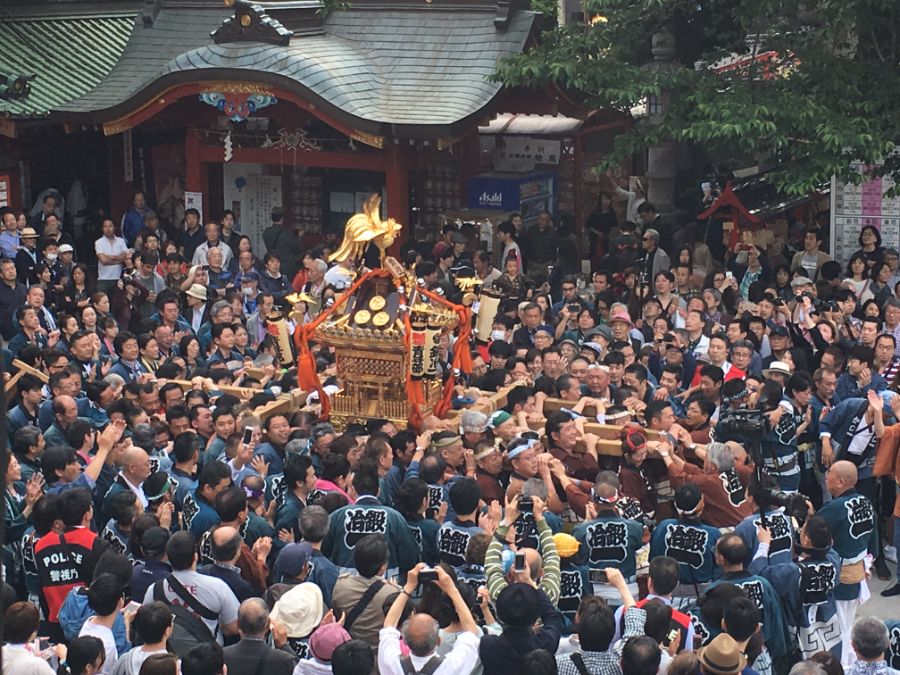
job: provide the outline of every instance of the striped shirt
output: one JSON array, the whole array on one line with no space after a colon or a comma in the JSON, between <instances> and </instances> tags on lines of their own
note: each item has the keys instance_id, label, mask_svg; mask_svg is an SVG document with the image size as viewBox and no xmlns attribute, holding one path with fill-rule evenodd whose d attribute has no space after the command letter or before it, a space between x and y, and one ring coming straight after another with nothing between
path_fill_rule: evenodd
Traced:
<instances>
[{"instance_id":1,"label":"striped shirt","mask_svg":"<svg viewBox=\"0 0 900 675\"><path fill-rule=\"evenodd\" d=\"M560 593L560 558L553 537L553 533L545 519L541 518L537 523L539 542L539 550L542 551L543 571L539 586L547 595L554 605L558 602ZM495 600L501 592L508 584L503 572L501 557L504 546L496 537L505 540L509 529L509 525L501 525L497 529L485 555L485 570L488 590L491 598Z\"/></svg>"}]
</instances>

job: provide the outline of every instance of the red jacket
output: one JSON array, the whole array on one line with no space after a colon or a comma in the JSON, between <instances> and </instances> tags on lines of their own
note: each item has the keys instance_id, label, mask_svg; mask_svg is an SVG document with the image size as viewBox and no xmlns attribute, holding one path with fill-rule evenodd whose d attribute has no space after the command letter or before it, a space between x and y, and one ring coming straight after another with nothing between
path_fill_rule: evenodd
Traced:
<instances>
[{"instance_id":1,"label":"red jacket","mask_svg":"<svg viewBox=\"0 0 900 675\"><path fill-rule=\"evenodd\" d=\"M40 599L45 615L50 623L57 623L59 611L66 596L72 588L87 585L91 579L96 562L109 546L87 527L67 528L64 533L50 532L39 540L34 547L35 559L41 586Z\"/></svg>"}]
</instances>

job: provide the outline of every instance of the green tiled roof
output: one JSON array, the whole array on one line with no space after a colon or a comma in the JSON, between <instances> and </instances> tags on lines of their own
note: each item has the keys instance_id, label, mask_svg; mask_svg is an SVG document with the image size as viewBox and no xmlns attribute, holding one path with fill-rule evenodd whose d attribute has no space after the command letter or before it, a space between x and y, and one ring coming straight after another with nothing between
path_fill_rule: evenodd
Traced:
<instances>
[{"instance_id":1,"label":"green tiled roof","mask_svg":"<svg viewBox=\"0 0 900 675\"><path fill-rule=\"evenodd\" d=\"M37 77L30 84L30 94L20 99L0 99L0 115L26 117L46 115L50 110L82 96L96 86L114 67L127 44L134 25L134 13L107 16L17 18L0 15L0 75L35 73Z\"/></svg>"},{"instance_id":2,"label":"green tiled roof","mask_svg":"<svg viewBox=\"0 0 900 675\"><path fill-rule=\"evenodd\" d=\"M80 98L54 107L54 111L77 121L104 122L131 111L169 84L199 80L246 79L296 89L320 108L347 119L358 129L389 135L404 127L461 125L490 102L501 86L490 79L502 57L521 51L530 34L535 16L531 11L516 11L502 31L496 24L496 4L462 8L426 3L374 8L351 0L349 9L332 12L324 22L323 35L295 35L287 45L246 42L215 44L209 37L233 12L220 4L164 3L151 25L137 26L120 60L98 86ZM273 15L279 5L269 3Z\"/></svg>"}]
</instances>

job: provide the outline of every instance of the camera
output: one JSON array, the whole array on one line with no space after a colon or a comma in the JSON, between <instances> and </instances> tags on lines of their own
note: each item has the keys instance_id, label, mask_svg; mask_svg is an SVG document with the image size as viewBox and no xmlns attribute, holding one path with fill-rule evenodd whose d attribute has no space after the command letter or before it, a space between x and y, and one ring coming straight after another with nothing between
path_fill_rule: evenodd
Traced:
<instances>
[{"instance_id":1,"label":"camera","mask_svg":"<svg viewBox=\"0 0 900 675\"><path fill-rule=\"evenodd\" d=\"M783 507L787 516L796 521L797 525L801 528L808 516L808 509L805 496L799 493L788 493L775 489L765 490L765 493L761 496L763 502L767 502L766 506Z\"/></svg>"},{"instance_id":2,"label":"camera","mask_svg":"<svg viewBox=\"0 0 900 675\"><path fill-rule=\"evenodd\" d=\"M437 571L433 568L425 568L419 571L418 579L419 583L423 584L431 582L436 582L438 578Z\"/></svg>"},{"instance_id":3,"label":"camera","mask_svg":"<svg viewBox=\"0 0 900 675\"><path fill-rule=\"evenodd\" d=\"M519 499L518 506L518 510L522 513L532 513L534 508L533 498L529 497L524 499L524 497Z\"/></svg>"},{"instance_id":4,"label":"camera","mask_svg":"<svg viewBox=\"0 0 900 675\"><path fill-rule=\"evenodd\" d=\"M716 432L717 438L726 438L736 435L761 435L767 431L767 419L761 410L730 409L723 410L716 426Z\"/></svg>"},{"instance_id":5,"label":"camera","mask_svg":"<svg viewBox=\"0 0 900 675\"><path fill-rule=\"evenodd\" d=\"M574 304L569 304L567 307L569 312L572 313L577 313L581 310L581 305L572 303Z\"/></svg>"}]
</instances>

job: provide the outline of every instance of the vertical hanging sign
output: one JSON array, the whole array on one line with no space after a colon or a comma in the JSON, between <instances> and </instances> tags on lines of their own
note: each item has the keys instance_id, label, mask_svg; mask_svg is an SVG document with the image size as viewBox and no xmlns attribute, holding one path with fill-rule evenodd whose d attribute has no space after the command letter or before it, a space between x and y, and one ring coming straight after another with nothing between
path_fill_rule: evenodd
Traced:
<instances>
[{"instance_id":1,"label":"vertical hanging sign","mask_svg":"<svg viewBox=\"0 0 900 675\"><path fill-rule=\"evenodd\" d=\"M123 134L123 157L124 179L125 183L131 183L134 181L133 160L133 143L132 130L128 129Z\"/></svg>"},{"instance_id":2,"label":"vertical hanging sign","mask_svg":"<svg viewBox=\"0 0 900 675\"><path fill-rule=\"evenodd\" d=\"M203 215L203 194L200 192L185 191L184 196L184 203L185 209L194 208L200 213L200 223L204 224Z\"/></svg>"}]
</instances>

